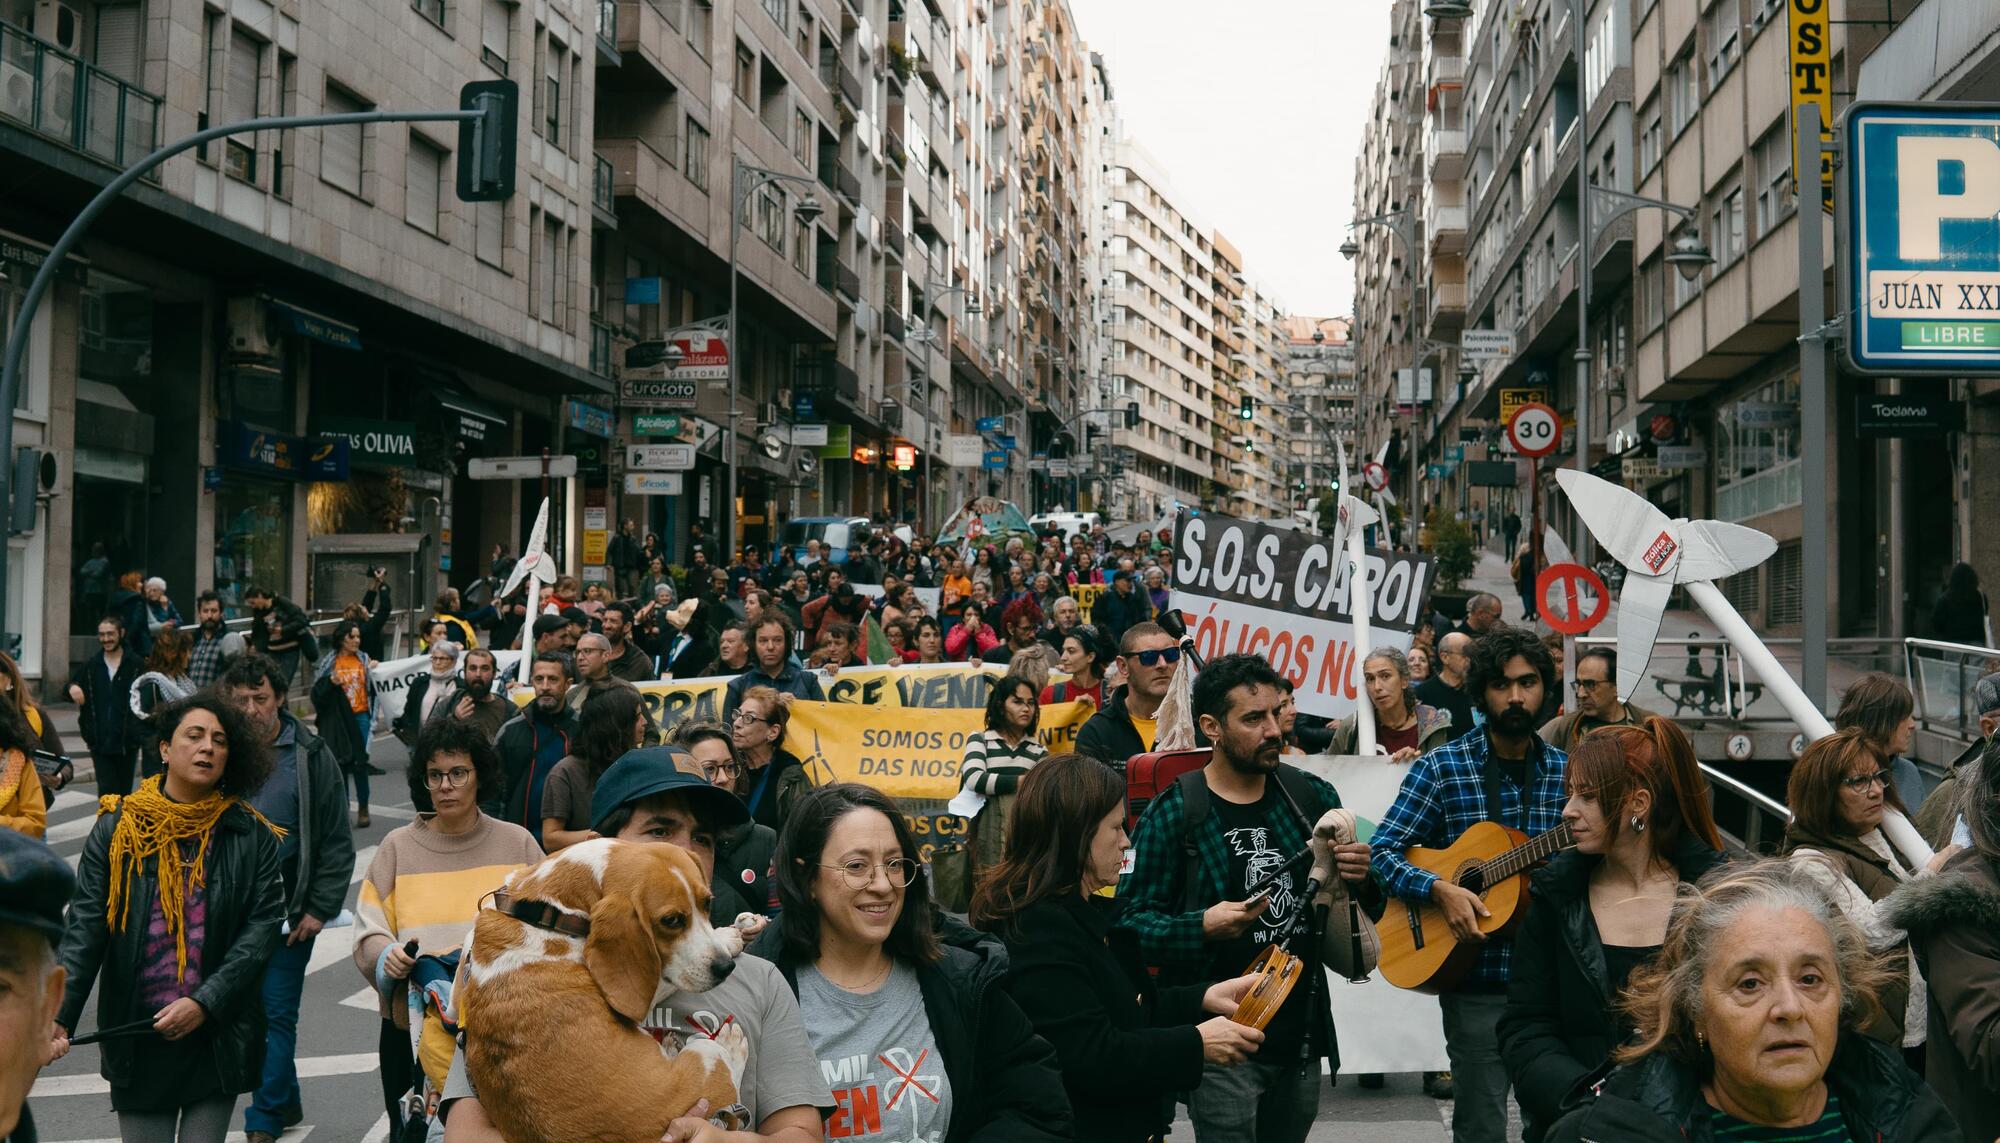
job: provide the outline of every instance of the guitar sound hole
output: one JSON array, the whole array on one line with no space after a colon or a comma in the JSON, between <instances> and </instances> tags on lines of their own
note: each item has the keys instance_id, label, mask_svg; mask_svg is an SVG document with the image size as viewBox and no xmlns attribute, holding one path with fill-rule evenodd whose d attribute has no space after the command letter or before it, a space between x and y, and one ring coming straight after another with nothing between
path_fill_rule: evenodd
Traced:
<instances>
[{"instance_id":1,"label":"guitar sound hole","mask_svg":"<svg viewBox=\"0 0 2000 1143\"><path fill-rule=\"evenodd\" d=\"M1484 882L1484 878L1480 870L1475 867L1462 870L1454 880L1457 885L1476 894L1483 894L1487 887Z\"/></svg>"}]
</instances>

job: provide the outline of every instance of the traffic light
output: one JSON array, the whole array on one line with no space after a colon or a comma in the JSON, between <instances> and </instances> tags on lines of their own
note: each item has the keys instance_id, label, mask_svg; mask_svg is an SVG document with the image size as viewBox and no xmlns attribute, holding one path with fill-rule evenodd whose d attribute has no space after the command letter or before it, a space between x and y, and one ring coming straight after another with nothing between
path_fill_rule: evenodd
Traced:
<instances>
[{"instance_id":1,"label":"traffic light","mask_svg":"<svg viewBox=\"0 0 2000 1143\"><path fill-rule=\"evenodd\" d=\"M1241 399L1239 411L1240 419L1246 422L1251 421L1254 416L1254 403L1252 397L1246 394Z\"/></svg>"},{"instance_id":2,"label":"traffic light","mask_svg":"<svg viewBox=\"0 0 2000 1143\"><path fill-rule=\"evenodd\" d=\"M19 447L17 453L10 490L13 497L10 514L9 535L20 535L34 532L38 520L38 494L53 491L57 480L57 461L52 452L33 447Z\"/></svg>"},{"instance_id":3,"label":"traffic light","mask_svg":"<svg viewBox=\"0 0 2000 1143\"><path fill-rule=\"evenodd\" d=\"M515 191L518 112L518 85L510 79L470 82L461 89L460 110L481 110L480 118L459 121L456 174L456 191L461 202L502 201L511 197Z\"/></svg>"}]
</instances>

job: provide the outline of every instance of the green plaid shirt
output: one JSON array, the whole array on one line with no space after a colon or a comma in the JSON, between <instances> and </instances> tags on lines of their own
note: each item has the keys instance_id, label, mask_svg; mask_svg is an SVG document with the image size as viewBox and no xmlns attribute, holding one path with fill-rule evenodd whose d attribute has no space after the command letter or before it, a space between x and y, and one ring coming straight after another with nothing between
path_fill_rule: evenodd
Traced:
<instances>
[{"instance_id":1,"label":"green plaid shirt","mask_svg":"<svg viewBox=\"0 0 2000 1143\"><path fill-rule=\"evenodd\" d=\"M1121 878L1117 895L1126 903L1119 925L1137 935L1145 962L1156 966L1204 970L1213 954L1203 934L1203 909L1227 898L1226 883L1231 864L1219 816L1212 811L1197 825L1194 839L1197 882L1191 899L1201 904L1191 912L1182 910L1190 897L1183 884L1187 865L1183 841L1184 800L1178 780L1152 800L1135 829L1133 869ZM1266 820L1272 847L1287 855L1304 850L1310 837L1281 795L1267 802ZM1298 808L1312 820L1342 803L1333 785L1308 773L1308 783L1316 793L1318 804L1303 804Z\"/></svg>"}]
</instances>

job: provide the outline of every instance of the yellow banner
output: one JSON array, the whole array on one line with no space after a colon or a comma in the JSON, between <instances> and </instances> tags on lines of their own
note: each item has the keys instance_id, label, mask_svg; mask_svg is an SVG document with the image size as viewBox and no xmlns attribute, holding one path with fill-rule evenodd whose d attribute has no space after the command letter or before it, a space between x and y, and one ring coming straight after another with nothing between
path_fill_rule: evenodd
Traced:
<instances>
[{"instance_id":1,"label":"yellow banner","mask_svg":"<svg viewBox=\"0 0 2000 1143\"><path fill-rule=\"evenodd\" d=\"M953 664L947 665L850 667L831 675L824 671L815 671L829 700L835 703L898 708L951 709L983 712L992 681L1004 675L1004 667L979 664ZM655 725L665 728L687 717L699 721L721 721L726 689L733 676L717 676L683 680L651 680L634 684L643 696L645 708ZM516 686L508 696L523 707L532 699L532 689Z\"/></svg>"},{"instance_id":2,"label":"yellow banner","mask_svg":"<svg viewBox=\"0 0 2000 1143\"><path fill-rule=\"evenodd\" d=\"M1830 28L1830 0L1788 0L1788 55L1791 84L1793 157L1798 153L1798 109L1810 103L1818 106L1822 146L1819 178L1822 210L1830 214L1833 209L1834 180L1833 163L1833 121ZM1798 172L1794 169L1794 191L1799 191Z\"/></svg>"},{"instance_id":3,"label":"yellow banner","mask_svg":"<svg viewBox=\"0 0 2000 1143\"><path fill-rule=\"evenodd\" d=\"M1102 584L1078 584L1070 587L1067 592L1078 602L1082 622L1087 624L1092 623L1093 606L1106 588Z\"/></svg>"}]
</instances>

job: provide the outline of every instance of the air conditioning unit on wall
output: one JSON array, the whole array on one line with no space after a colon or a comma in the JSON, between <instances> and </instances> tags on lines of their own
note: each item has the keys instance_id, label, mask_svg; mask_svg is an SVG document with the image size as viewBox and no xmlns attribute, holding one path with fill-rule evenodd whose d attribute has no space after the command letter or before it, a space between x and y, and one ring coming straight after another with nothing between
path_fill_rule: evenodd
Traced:
<instances>
[{"instance_id":1,"label":"air conditioning unit on wall","mask_svg":"<svg viewBox=\"0 0 2000 1143\"><path fill-rule=\"evenodd\" d=\"M275 356L269 332L269 317L265 299L255 296L240 296L229 298L225 306L230 356L238 358L253 358L268 359Z\"/></svg>"},{"instance_id":2,"label":"air conditioning unit on wall","mask_svg":"<svg viewBox=\"0 0 2000 1143\"><path fill-rule=\"evenodd\" d=\"M75 55L82 50L82 18L76 10L56 0L38 0L35 6L34 33L39 38L53 44L63 51Z\"/></svg>"}]
</instances>

